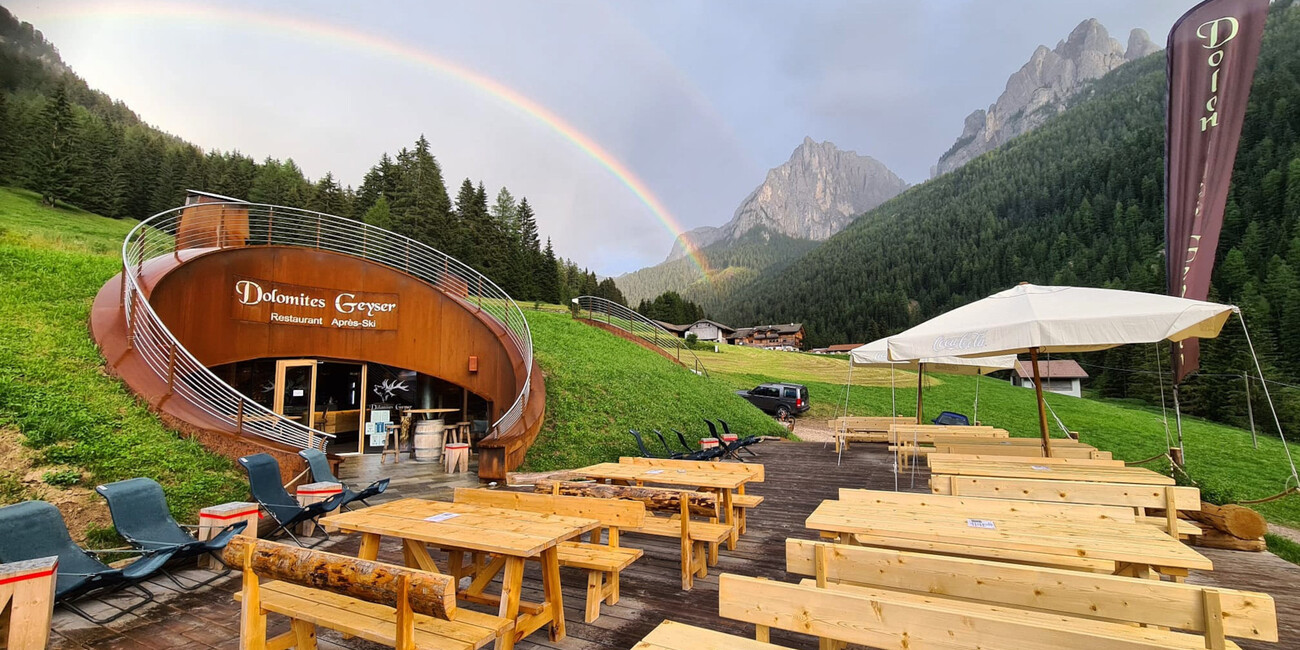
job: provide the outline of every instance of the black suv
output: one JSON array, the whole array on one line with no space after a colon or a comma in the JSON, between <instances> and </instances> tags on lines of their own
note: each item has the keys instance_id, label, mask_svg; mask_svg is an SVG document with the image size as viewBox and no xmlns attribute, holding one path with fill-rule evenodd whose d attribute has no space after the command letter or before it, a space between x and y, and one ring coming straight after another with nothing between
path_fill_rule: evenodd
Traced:
<instances>
[{"instance_id":1,"label":"black suv","mask_svg":"<svg viewBox=\"0 0 1300 650\"><path fill-rule=\"evenodd\" d=\"M744 398L763 411L774 414L782 418L801 413L807 411L810 407L808 389L804 385L784 383L764 383L752 389L737 391L738 395Z\"/></svg>"}]
</instances>

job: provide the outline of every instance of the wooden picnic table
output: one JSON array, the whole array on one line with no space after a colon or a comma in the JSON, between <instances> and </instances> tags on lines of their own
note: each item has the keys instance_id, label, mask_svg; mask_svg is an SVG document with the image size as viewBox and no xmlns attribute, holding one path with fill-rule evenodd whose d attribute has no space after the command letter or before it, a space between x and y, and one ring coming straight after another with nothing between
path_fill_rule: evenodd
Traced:
<instances>
[{"instance_id":1,"label":"wooden picnic table","mask_svg":"<svg viewBox=\"0 0 1300 650\"><path fill-rule=\"evenodd\" d=\"M930 462L931 473L936 475L980 476L991 477L1122 483L1149 485L1174 485L1174 479L1144 467L1106 467L1048 464L1028 464L1017 462L1005 462L993 460L980 460L976 461L935 459Z\"/></svg>"},{"instance_id":2,"label":"wooden picnic table","mask_svg":"<svg viewBox=\"0 0 1300 650\"><path fill-rule=\"evenodd\" d=\"M870 546L1112 573L1158 579L1157 571L1181 581L1189 569L1213 569L1211 561L1153 526L1119 521L1092 522L1059 520L1020 515L1003 515L983 511L969 516L957 508L913 506L905 504L874 505L870 503L826 500L806 519L807 528L838 534L841 540Z\"/></svg>"},{"instance_id":3,"label":"wooden picnic table","mask_svg":"<svg viewBox=\"0 0 1300 650\"><path fill-rule=\"evenodd\" d=\"M597 520L465 504L411 499L403 499L323 518L320 523L327 528L363 534L358 558L376 560L381 538L385 535L401 539L407 566L442 573L428 551L429 544L448 550L449 574L459 577L465 553L490 554L492 559L481 567L475 560L472 584L458 596L472 602L498 605L500 617L514 622L514 628L497 640L496 650L509 650L518 641L545 625L550 625L550 639L555 642L566 637L557 546L561 542L596 528L601 524ZM538 561L542 569L544 603L521 602L523 572L525 561ZM482 592L502 572L502 588L499 596Z\"/></svg>"},{"instance_id":4,"label":"wooden picnic table","mask_svg":"<svg viewBox=\"0 0 1300 650\"><path fill-rule=\"evenodd\" d=\"M740 526L734 502L734 491L743 489L745 484L756 479L753 474L724 469L710 468L678 468L619 463L602 463L572 470L570 474L596 479L625 482L636 485L643 485L648 483L678 486L693 486L717 493L723 504L723 522L731 528L731 534L728 540L728 549L734 550L738 539Z\"/></svg>"}]
</instances>

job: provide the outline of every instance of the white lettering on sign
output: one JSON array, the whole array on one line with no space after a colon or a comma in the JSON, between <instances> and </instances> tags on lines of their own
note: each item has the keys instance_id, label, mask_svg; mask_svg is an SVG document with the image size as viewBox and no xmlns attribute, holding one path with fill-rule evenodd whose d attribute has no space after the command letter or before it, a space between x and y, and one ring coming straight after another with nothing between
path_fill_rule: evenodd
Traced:
<instances>
[{"instance_id":1,"label":"white lettering on sign","mask_svg":"<svg viewBox=\"0 0 1300 650\"><path fill-rule=\"evenodd\" d=\"M996 526L994 522L990 520L978 519L967 519L966 522L968 527L992 530L996 529Z\"/></svg>"},{"instance_id":2,"label":"white lettering on sign","mask_svg":"<svg viewBox=\"0 0 1300 650\"><path fill-rule=\"evenodd\" d=\"M1239 21L1234 17L1228 16L1206 22L1197 27L1196 36L1204 41L1203 47L1212 51L1207 58L1206 62L1210 70L1210 96L1205 104L1206 115L1200 119L1201 132L1218 125L1219 117L1217 110L1219 87L1219 78L1225 53L1221 48L1228 42L1235 38L1239 30Z\"/></svg>"},{"instance_id":3,"label":"white lettering on sign","mask_svg":"<svg viewBox=\"0 0 1300 650\"><path fill-rule=\"evenodd\" d=\"M366 293L313 287L304 287L237 277L234 286L235 302L234 315L240 320L278 324L316 326L344 329L396 330L397 294Z\"/></svg>"},{"instance_id":4,"label":"white lettering on sign","mask_svg":"<svg viewBox=\"0 0 1300 650\"><path fill-rule=\"evenodd\" d=\"M945 337L941 336L935 339L932 347L935 352L966 350L976 349L981 348L986 346L986 331L980 331Z\"/></svg>"}]
</instances>

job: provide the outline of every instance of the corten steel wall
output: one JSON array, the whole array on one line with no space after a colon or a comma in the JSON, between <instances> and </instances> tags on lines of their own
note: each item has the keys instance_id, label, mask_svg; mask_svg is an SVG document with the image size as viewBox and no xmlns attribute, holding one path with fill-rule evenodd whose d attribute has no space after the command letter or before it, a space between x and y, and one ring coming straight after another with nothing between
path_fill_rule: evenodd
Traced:
<instances>
[{"instance_id":1,"label":"corten steel wall","mask_svg":"<svg viewBox=\"0 0 1300 650\"><path fill-rule=\"evenodd\" d=\"M189 260L162 277L150 292L149 302L179 341L204 365L212 366L261 358L330 358L374 362L417 371L457 384L493 402L493 420L512 404L525 375L523 362L501 326L476 317L474 305L457 300L411 276L365 260L334 253L294 247L260 247L217 250ZM235 277L341 291L398 294L395 330L367 330L245 321L235 318ZM478 356L478 372L469 373L469 356Z\"/></svg>"}]
</instances>

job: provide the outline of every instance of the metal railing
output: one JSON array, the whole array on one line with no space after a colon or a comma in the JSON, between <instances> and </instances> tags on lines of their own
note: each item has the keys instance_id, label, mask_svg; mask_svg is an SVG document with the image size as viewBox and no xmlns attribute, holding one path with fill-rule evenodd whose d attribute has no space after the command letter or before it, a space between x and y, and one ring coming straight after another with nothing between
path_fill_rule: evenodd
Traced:
<instances>
[{"instance_id":1,"label":"metal railing","mask_svg":"<svg viewBox=\"0 0 1300 650\"><path fill-rule=\"evenodd\" d=\"M466 264L413 239L351 219L299 209L260 204L233 202L196 204L166 210L143 221L130 231L123 245L122 304L126 320L129 346L167 383L171 394L182 398L209 415L232 425L236 430L303 448L324 449L327 440L334 436L281 416L226 384L182 346L158 316L141 290L140 281L150 263L170 255L183 260L185 250L199 253L231 248L290 246L332 252L361 258L416 277L469 307L486 314L502 326L524 360L526 377L513 403L493 425L493 432L507 430L520 420L530 390L533 359L531 332L520 308L496 284Z\"/></svg>"},{"instance_id":2,"label":"metal railing","mask_svg":"<svg viewBox=\"0 0 1300 650\"><path fill-rule=\"evenodd\" d=\"M658 348L697 374L707 377L708 373L702 362L680 337L664 328L655 321L623 305L603 298L592 296L581 296L572 300L581 313L585 313L588 319L621 329Z\"/></svg>"}]
</instances>

